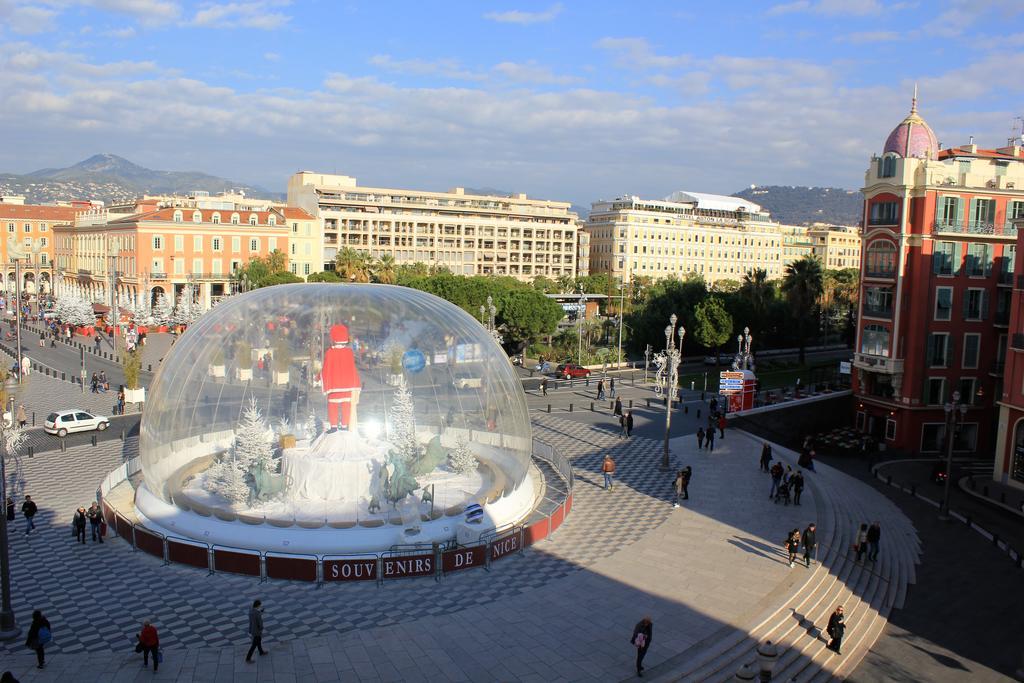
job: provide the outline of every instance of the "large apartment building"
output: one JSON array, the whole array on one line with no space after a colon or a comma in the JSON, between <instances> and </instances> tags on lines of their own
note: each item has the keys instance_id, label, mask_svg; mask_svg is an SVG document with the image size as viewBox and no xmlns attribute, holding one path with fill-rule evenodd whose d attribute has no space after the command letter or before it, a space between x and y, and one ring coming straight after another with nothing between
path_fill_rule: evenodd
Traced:
<instances>
[{"instance_id":1,"label":"large apartment building","mask_svg":"<svg viewBox=\"0 0 1024 683\"><path fill-rule=\"evenodd\" d=\"M772 280L783 275L782 247L783 239L780 228L759 205L739 198L688 192L675 192L664 200L649 200L629 195L609 201L594 202L586 227L591 239L590 269L592 273L607 273L621 282L629 282L639 275L657 280L668 277L682 278L691 273L701 274L708 284L725 279L742 280L744 274L758 268L764 269Z\"/></svg>"},{"instance_id":2,"label":"large apartment building","mask_svg":"<svg viewBox=\"0 0 1024 683\"><path fill-rule=\"evenodd\" d=\"M858 228L852 227L815 224L806 229L806 234L812 246L813 253L821 262L824 268L831 270L838 270L850 268L860 269L861 257L861 238Z\"/></svg>"},{"instance_id":3,"label":"large apartment building","mask_svg":"<svg viewBox=\"0 0 1024 683\"><path fill-rule=\"evenodd\" d=\"M17 267L22 271L22 290L31 293L37 292L50 293L53 280L54 242L54 226L71 223L78 212L85 210L84 206L25 205L22 197L2 197L0 201L0 226L4 226L3 238L0 242L0 261L3 265L3 285L13 293ZM16 265L12 257L17 254L21 263ZM17 252L12 254L12 244Z\"/></svg>"},{"instance_id":4,"label":"large apartment building","mask_svg":"<svg viewBox=\"0 0 1024 683\"><path fill-rule=\"evenodd\" d=\"M445 192L359 186L354 177L303 172L292 175L288 184L288 205L303 208L322 221L324 239L323 264L330 269L339 250L348 247L375 257L392 256L398 264L425 263L449 268L454 273L469 275L508 275L528 282L539 275L551 278L577 274L577 217L567 202L530 199L521 193L512 197L468 194L461 187Z\"/></svg>"},{"instance_id":5,"label":"large apartment building","mask_svg":"<svg viewBox=\"0 0 1024 683\"><path fill-rule=\"evenodd\" d=\"M865 178L861 298L854 365L857 425L891 447L927 454L945 448L945 407L955 390L968 405L963 425L955 434L953 444L956 451L990 452L996 441L996 402L1002 394L1017 236L1013 220L1024 217L1024 151L1016 144L997 149L981 149L974 144L939 150L934 134L917 112L916 97L910 113L888 136L881 156L873 157Z\"/></svg>"}]
</instances>

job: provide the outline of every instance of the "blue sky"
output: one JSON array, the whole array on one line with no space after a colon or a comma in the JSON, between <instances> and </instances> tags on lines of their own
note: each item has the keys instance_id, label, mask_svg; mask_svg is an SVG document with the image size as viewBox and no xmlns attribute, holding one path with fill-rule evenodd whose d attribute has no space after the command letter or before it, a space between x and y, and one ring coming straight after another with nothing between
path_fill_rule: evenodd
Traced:
<instances>
[{"instance_id":1,"label":"blue sky","mask_svg":"<svg viewBox=\"0 0 1024 683\"><path fill-rule=\"evenodd\" d=\"M205 171L282 191L291 172L304 169L355 175L362 184L440 189L457 185L498 188L582 203L626 193L658 198L676 189L729 193L753 183L860 187L868 160L907 111L914 82L920 82L922 113L946 145L966 143L969 134L981 145L1001 147L1012 134L1014 117L1024 114L1024 2L1003 0L795 0L788 2L354 2L319 0L248 0L194 3L181 0L0 0L0 127L4 132L0 170L18 172L73 163L96 152L113 152L150 168Z\"/></svg>"}]
</instances>

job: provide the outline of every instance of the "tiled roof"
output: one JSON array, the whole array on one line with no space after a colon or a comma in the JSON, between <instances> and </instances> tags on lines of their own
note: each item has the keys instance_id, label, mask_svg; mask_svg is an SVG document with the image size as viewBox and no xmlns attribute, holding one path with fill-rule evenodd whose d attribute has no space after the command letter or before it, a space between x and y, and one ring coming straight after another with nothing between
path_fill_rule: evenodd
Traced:
<instances>
[{"instance_id":1,"label":"tiled roof","mask_svg":"<svg viewBox=\"0 0 1024 683\"><path fill-rule=\"evenodd\" d=\"M8 204L0 202L0 220L7 219L49 220L51 221L70 222L74 220L76 214L83 210L72 207L60 206Z\"/></svg>"},{"instance_id":2,"label":"tiled roof","mask_svg":"<svg viewBox=\"0 0 1024 683\"><path fill-rule=\"evenodd\" d=\"M282 207L278 210L287 218L292 218L300 220L311 220L315 218L304 209L297 207Z\"/></svg>"}]
</instances>

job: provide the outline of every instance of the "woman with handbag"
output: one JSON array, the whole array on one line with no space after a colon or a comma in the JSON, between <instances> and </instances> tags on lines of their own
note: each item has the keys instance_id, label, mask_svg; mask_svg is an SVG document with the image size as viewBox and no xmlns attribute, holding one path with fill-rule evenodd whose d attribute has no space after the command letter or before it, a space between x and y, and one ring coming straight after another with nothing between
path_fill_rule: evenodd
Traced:
<instances>
[{"instance_id":1,"label":"woman with handbag","mask_svg":"<svg viewBox=\"0 0 1024 683\"><path fill-rule=\"evenodd\" d=\"M26 646L36 652L37 660L37 668L42 669L45 667L45 646L52 641L52 634L50 624L40 610L35 610L32 615L32 622L27 635Z\"/></svg>"},{"instance_id":2,"label":"woman with handbag","mask_svg":"<svg viewBox=\"0 0 1024 683\"><path fill-rule=\"evenodd\" d=\"M148 662L150 654L152 653L154 673L158 670L159 661L160 657L159 652L159 642L158 633L155 627L147 619L143 624L140 634L137 636L138 642L136 649L137 652L142 652L144 657L144 667L148 667Z\"/></svg>"},{"instance_id":3,"label":"woman with handbag","mask_svg":"<svg viewBox=\"0 0 1024 683\"><path fill-rule=\"evenodd\" d=\"M642 677L644 669L642 665L643 660L650 646L653 635L653 624L650 616L645 616L636 624L630 643L637 649L636 660L636 665L637 675Z\"/></svg>"}]
</instances>

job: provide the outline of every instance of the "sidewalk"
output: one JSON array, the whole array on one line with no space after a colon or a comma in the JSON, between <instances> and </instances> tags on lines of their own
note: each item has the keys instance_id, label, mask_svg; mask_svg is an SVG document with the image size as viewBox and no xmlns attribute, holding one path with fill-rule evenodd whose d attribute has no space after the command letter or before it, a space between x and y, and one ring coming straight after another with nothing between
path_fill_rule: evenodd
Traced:
<instances>
[{"instance_id":1,"label":"sidewalk","mask_svg":"<svg viewBox=\"0 0 1024 683\"><path fill-rule=\"evenodd\" d=\"M977 477L969 476L960 478L958 482L959 488L965 493L987 504L995 506L1014 514L1024 517L1024 491L1020 488L992 480L991 477Z\"/></svg>"}]
</instances>

